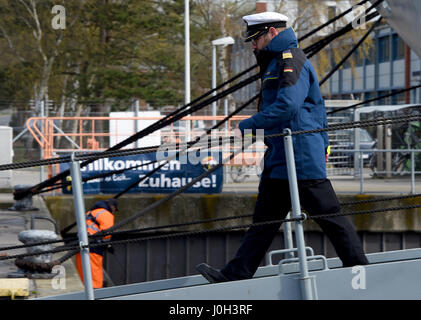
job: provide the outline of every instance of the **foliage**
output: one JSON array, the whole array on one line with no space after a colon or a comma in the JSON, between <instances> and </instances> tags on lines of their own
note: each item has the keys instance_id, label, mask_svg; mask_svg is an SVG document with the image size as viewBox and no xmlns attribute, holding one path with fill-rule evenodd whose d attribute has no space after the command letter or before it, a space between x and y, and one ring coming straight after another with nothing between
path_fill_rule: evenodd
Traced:
<instances>
[{"instance_id":1,"label":"foliage","mask_svg":"<svg viewBox=\"0 0 421 320\"><path fill-rule=\"evenodd\" d=\"M53 99L55 111L76 113L90 105L90 112L106 112L110 109L126 109L132 98L140 98L155 107L182 104L184 100L184 0L0 0L0 100L8 100L13 105L33 99L37 104L42 99ZM197 97L211 88L211 41L220 37L231 35L240 39L244 26L241 17L254 11L255 1L239 0L190 0L191 80L192 97ZM293 25L297 32L315 27L323 21L324 12L320 0L301 0L305 10L299 11ZM218 83L227 80L230 75L230 48L218 48ZM62 5L66 10L66 28L57 30L52 27L52 20L56 15L50 11L54 5ZM331 66L331 59L326 50L317 59L315 66L321 78ZM344 53L343 47L333 49L333 58L336 62ZM283 12L288 1L280 1L278 11ZM351 39L357 39L363 31L354 31ZM307 19L310 11L313 19ZM317 36L308 41L317 41Z\"/></svg>"}]
</instances>

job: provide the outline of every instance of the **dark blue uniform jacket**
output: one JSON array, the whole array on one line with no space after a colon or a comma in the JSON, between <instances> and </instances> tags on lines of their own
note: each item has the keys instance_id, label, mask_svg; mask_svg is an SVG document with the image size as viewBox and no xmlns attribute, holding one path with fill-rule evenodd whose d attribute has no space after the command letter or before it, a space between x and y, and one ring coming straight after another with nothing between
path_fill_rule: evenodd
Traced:
<instances>
[{"instance_id":1,"label":"dark blue uniform jacket","mask_svg":"<svg viewBox=\"0 0 421 320\"><path fill-rule=\"evenodd\" d=\"M262 93L259 112L247 119L240 122L239 127L243 134L247 134L246 128L253 132L257 129L264 129L264 134L269 135L283 132L284 128L289 128L293 131L318 129L327 127L326 109L321 95L317 76L311 63L306 57L304 53L298 46L298 41L292 28L287 28L276 36L261 52L264 57L263 61L258 61L262 78ZM325 151L329 144L327 132L293 135L294 152L298 180L321 179L326 178ZM279 137L265 139L265 143L268 147L264 159L264 166L263 177L282 179L288 179L287 174L283 138Z\"/></svg>"}]
</instances>

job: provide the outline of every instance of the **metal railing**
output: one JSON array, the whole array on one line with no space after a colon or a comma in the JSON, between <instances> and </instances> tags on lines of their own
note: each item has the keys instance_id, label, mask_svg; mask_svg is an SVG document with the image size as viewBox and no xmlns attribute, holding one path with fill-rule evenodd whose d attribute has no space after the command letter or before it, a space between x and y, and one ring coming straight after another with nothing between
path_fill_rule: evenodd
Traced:
<instances>
[{"instance_id":1,"label":"metal railing","mask_svg":"<svg viewBox=\"0 0 421 320\"><path fill-rule=\"evenodd\" d=\"M360 183L360 193L364 193L364 187L365 177L376 178L394 178L408 176L410 177L410 193L415 194L415 185L416 175L421 173L418 168L421 167L421 149L331 149L331 160L328 164L328 175L332 176L342 174L334 169L344 170L342 169L348 169L348 174L351 173L355 179L359 179ZM342 161L337 161L339 159Z\"/></svg>"}]
</instances>

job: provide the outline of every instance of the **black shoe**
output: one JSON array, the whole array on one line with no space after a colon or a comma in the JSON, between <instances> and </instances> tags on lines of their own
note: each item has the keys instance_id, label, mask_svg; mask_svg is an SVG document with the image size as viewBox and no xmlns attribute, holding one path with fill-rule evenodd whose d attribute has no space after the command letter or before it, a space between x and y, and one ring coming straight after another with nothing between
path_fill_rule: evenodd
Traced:
<instances>
[{"instance_id":1,"label":"black shoe","mask_svg":"<svg viewBox=\"0 0 421 320\"><path fill-rule=\"evenodd\" d=\"M229 279L224 276L220 271L214 268L213 268L205 263L202 263L196 266L196 270L211 283L216 283L229 281Z\"/></svg>"}]
</instances>

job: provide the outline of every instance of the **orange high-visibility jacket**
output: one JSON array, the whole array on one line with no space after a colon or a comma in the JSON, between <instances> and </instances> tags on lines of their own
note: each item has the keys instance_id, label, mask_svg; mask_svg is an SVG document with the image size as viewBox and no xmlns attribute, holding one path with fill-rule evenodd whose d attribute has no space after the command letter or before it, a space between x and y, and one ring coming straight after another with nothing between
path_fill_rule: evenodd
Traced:
<instances>
[{"instance_id":1,"label":"orange high-visibility jacket","mask_svg":"<svg viewBox=\"0 0 421 320\"><path fill-rule=\"evenodd\" d=\"M87 230L90 235L92 235L100 231L106 230L114 225L114 215L107 210L103 208L97 208L86 213L86 218ZM103 239L108 239L112 236L107 236Z\"/></svg>"},{"instance_id":2,"label":"orange high-visibility jacket","mask_svg":"<svg viewBox=\"0 0 421 320\"><path fill-rule=\"evenodd\" d=\"M86 213L87 232L92 235L98 232L109 228L114 225L114 215L107 210L102 208L97 208ZM94 247L90 249L90 258L92 278L93 284L93 288L103 288L103 265L102 248L100 247L98 248ZM83 283L83 272L80 253L76 254L76 267L82 281ZM108 239L112 236L109 235L103 238Z\"/></svg>"}]
</instances>

